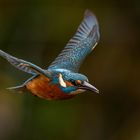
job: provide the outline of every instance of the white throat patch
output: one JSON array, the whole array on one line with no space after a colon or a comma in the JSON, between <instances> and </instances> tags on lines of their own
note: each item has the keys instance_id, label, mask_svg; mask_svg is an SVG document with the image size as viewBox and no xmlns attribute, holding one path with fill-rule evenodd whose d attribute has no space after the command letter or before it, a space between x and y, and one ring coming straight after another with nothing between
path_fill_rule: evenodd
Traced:
<instances>
[{"instance_id":1,"label":"white throat patch","mask_svg":"<svg viewBox=\"0 0 140 140\"><path fill-rule=\"evenodd\" d=\"M58 76L59 82L62 87L67 87L67 86L63 79L62 74L59 74Z\"/></svg>"}]
</instances>

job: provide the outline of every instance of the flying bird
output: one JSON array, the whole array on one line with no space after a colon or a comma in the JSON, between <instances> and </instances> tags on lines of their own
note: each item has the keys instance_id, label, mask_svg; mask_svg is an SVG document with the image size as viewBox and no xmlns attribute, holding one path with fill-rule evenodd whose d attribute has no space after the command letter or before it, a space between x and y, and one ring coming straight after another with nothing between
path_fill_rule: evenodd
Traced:
<instances>
[{"instance_id":1,"label":"flying bird","mask_svg":"<svg viewBox=\"0 0 140 140\"><path fill-rule=\"evenodd\" d=\"M99 27L98 22L95 16L91 11L87 10L86 9L83 20L79 26L75 34L69 41L62 52L56 58L47 69L43 69L40 67L30 62L20 59L17 58L1 50L0 51L0 55L4 58L16 68L32 75L32 77L30 78L21 85L19 86L9 88L7 88L11 90L22 91L27 90L29 91L34 95L44 99L51 100L55 100L68 99L74 96L87 90L97 93L99 93L99 90L97 88L90 84L88 78L84 75L78 72L81 64L89 53L94 49L98 42L100 37L99 31Z\"/></svg>"}]
</instances>

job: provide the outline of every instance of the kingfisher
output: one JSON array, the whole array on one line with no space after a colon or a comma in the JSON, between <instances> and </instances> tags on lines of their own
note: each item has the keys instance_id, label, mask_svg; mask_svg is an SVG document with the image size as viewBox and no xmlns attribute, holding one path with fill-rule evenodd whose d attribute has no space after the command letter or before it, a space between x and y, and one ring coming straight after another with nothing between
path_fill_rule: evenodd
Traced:
<instances>
[{"instance_id":1,"label":"kingfisher","mask_svg":"<svg viewBox=\"0 0 140 140\"><path fill-rule=\"evenodd\" d=\"M9 88L7 89L18 91L26 91L26 90L30 92L34 95L41 98L48 100L59 100L68 99L73 97L78 94L88 90L92 92L99 93L99 91L96 87L89 83L87 76L78 72L81 64L89 53L94 49L98 42L100 37L99 31L99 27L98 22L96 17L90 10L86 10L84 16L84 17L75 34L69 41L65 47L62 51L51 64L46 68L48 69L43 69L40 67L30 62L26 61L22 59L19 59L1 50L0 51L0 55L16 68L24 72L28 73L32 75L29 79L22 84L21 85Z\"/></svg>"}]
</instances>

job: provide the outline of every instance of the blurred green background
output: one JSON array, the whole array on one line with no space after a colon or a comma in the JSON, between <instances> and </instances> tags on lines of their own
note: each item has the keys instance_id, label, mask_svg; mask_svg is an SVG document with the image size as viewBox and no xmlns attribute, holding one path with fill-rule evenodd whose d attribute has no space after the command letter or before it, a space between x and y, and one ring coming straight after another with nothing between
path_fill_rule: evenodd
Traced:
<instances>
[{"instance_id":1,"label":"blurred green background","mask_svg":"<svg viewBox=\"0 0 140 140\"><path fill-rule=\"evenodd\" d=\"M63 101L48 101L37 98L28 93L22 94L8 92L5 88L11 86L19 85L28 78L31 76L18 70L17 70L4 60L5 59L0 58L0 140L140 140L140 73L140 34L140 1L138 0L81 0L0 0L0 49L20 58L33 62L41 67L46 68L55 58L75 32L83 17L84 11L88 8L95 13L99 21L100 26L101 38L100 42L94 51L87 58L79 71L88 76L92 84L94 84L100 91L102 95L93 94L89 92L86 92L72 99Z\"/></svg>"}]
</instances>

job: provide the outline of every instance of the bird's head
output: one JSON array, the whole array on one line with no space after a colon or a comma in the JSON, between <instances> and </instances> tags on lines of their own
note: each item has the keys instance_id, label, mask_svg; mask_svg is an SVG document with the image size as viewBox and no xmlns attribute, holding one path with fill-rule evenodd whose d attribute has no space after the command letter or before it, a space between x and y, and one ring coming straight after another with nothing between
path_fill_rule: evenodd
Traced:
<instances>
[{"instance_id":1,"label":"bird's head","mask_svg":"<svg viewBox=\"0 0 140 140\"><path fill-rule=\"evenodd\" d=\"M97 93L99 93L99 90L95 87L89 83L88 78L84 75L77 73L59 73L58 76L58 81L61 88L63 92L70 94L76 94L87 90Z\"/></svg>"}]
</instances>

